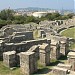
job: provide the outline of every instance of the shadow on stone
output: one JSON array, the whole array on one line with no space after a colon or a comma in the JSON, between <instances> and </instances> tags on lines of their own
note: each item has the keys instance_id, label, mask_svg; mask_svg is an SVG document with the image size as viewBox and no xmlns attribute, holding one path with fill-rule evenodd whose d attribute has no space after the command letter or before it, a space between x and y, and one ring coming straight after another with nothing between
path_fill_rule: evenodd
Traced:
<instances>
[{"instance_id":1,"label":"shadow on stone","mask_svg":"<svg viewBox=\"0 0 75 75\"><path fill-rule=\"evenodd\" d=\"M55 62L51 62L49 66L55 66L59 63L64 63L59 61L53 61Z\"/></svg>"},{"instance_id":2,"label":"shadow on stone","mask_svg":"<svg viewBox=\"0 0 75 75\"><path fill-rule=\"evenodd\" d=\"M47 68L43 68L41 69L37 69L39 70L35 73L34 74L34 75L37 74L46 74L50 72L51 71L53 71L51 69Z\"/></svg>"},{"instance_id":3,"label":"shadow on stone","mask_svg":"<svg viewBox=\"0 0 75 75\"><path fill-rule=\"evenodd\" d=\"M59 59L60 60L67 60L67 56L62 55Z\"/></svg>"}]
</instances>

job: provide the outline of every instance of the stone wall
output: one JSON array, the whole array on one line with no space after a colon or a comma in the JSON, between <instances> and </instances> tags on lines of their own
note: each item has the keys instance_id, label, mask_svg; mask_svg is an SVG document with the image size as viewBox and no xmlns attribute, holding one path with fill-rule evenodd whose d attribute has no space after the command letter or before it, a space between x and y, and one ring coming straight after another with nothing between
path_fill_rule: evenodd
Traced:
<instances>
[{"instance_id":1,"label":"stone wall","mask_svg":"<svg viewBox=\"0 0 75 75\"><path fill-rule=\"evenodd\" d=\"M48 43L50 46L51 41L48 39L39 39L35 40L23 41L20 43L5 43L1 44L1 50L0 48L1 57L0 58L4 58L2 57L3 53L3 52L10 51L11 51L15 50L17 53L24 52L30 49L32 46L37 45L44 43Z\"/></svg>"}]
</instances>

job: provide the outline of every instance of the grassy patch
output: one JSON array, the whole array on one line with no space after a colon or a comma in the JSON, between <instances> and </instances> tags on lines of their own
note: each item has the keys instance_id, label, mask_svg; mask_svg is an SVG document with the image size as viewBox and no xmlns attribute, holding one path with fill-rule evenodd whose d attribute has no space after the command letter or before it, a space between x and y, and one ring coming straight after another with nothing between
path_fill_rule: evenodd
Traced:
<instances>
[{"instance_id":1,"label":"grassy patch","mask_svg":"<svg viewBox=\"0 0 75 75\"><path fill-rule=\"evenodd\" d=\"M71 28L66 30L60 33L62 34L60 35L68 37L73 38L75 39L75 28Z\"/></svg>"},{"instance_id":2,"label":"grassy patch","mask_svg":"<svg viewBox=\"0 0 75 75\"><path fill-rule=\"evenodd\" d=\"M60 33L62 34L60 35L64 36L75 39L75 28L70 28L66 30ZM69 49L74 49L75 47L75 43L73 41L70 45Z\"/></svg>"},{"instance_id":3,"label":"grassy patch","mask_svg":"<svg viewBox=\"0 0 75 75\"><path fill-rule=\"evenodd\" d=\"M8 68L4 66L2 61L0 61L0 75L22 75L20 72L20 68L17 68L13 70L11 70Z\"/></svg>"},{"instance_id":4,"label":"grassy patch","mask_svg":"<svg viewBox=\"0 0 75 75\"><path fill-rule=\"evenodd\" d=\"M70 45L69 49L71 49L69 50L75 49L75 43L73 41Z\"/></svg>"}]
</instances>

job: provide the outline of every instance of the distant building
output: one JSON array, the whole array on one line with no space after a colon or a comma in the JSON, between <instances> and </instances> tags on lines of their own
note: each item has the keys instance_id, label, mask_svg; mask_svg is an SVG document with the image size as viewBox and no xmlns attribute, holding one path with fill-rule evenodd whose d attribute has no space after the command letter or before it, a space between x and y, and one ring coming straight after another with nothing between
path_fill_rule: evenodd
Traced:
<instances>
[{"instance_id":1,"label":"distant building","mask_svg":"<svg viewBox=\"0 0 75 75\"><path fill-rule=\"evenodd\" d=\"M48 12L35 12L32 14L34 17L38 17L41 18L43 16L47 15Z\"/></svg>"},{"instance_id":2,"label":"distant building","mask_svg":"<svg viewBox=\"0 0 75 75\"><path fill-rule=\"evenodd\" d=\"M38 17L41 18L43 16L47 15L49 13L60 13L58 11L54 10L49 10L45 12L35 12L32 14L34 17Z\"/></svg>"}]
</instances>

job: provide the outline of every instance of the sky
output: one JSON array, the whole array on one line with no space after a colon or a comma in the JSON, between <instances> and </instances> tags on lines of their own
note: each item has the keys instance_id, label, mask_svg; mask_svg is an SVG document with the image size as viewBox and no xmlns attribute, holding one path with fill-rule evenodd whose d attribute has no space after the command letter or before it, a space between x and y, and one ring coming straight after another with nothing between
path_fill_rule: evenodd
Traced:
<instances>
[{"instance_id":1,"label":"sky","mask_svg":"<svg viewBox=\"0 0 75 75\"><path fill-rule=\"evenodd\" d=\"M74 4L75 0L0 0L0 10L7 8L11 7L9 8L13 9L20 8L33 7L38 7L45 8L58 9L63 9L61 8L66 9L73 9L75 7Z\"/></svg>"}]
</instances>

